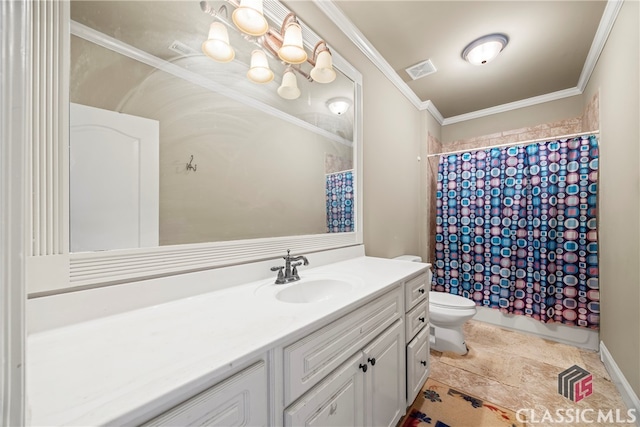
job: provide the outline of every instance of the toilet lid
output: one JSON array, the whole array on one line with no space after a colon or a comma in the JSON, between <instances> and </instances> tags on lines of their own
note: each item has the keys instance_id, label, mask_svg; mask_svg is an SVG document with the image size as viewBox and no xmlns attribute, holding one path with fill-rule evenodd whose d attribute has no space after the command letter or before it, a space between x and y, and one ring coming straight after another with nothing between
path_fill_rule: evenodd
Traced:
<instances>
[{"instance_id":1,"label":"toilet lid","mask_svg":"<svg viewBox=\"0 0 640 427\"><path fill-rule=\"evenodd\" d=\"M460 296L442 292L429 291L429 302L430 304L448 308L451 309L467 309L475 307L475 303L471 300Z\"/></svg>"}]
</instances>

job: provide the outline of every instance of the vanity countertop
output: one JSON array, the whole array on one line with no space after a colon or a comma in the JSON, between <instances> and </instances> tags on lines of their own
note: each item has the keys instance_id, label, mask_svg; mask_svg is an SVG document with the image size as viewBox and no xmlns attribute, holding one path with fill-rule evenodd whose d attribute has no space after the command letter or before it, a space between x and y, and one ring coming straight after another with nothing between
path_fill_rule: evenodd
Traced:
<instances>
[{"instance_id":1,"label":"vanity countertop","mask_svg":"<svg viewBox=\"0 0 640 427\"><path fill-rule=\"evenodd\" d=\"M27 417L31 425L128 425L144 421L150 404L154 406L186 394L191 389L214 383L215 378L256 356L313 330L321 324L338 318L364 302L379 295L404 278L426 270L427 264L398 261L363 256L319 267L300 269L301 278L326 277L353 279L362 285L339 297L313 303L288 303L277 300L273 295L273 280L263 280L153 306L33 334L28 337L27 384Z\"/></svg>"}]
</instances>

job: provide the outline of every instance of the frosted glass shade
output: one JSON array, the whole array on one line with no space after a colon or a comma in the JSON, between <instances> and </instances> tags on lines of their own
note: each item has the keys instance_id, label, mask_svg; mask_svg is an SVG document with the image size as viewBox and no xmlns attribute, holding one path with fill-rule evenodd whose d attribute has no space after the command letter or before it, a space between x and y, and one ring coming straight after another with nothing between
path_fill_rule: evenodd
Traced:
<instances>
[{"instance_id":1,"label":"frosted glass shade","mask_svg":"<svg viewBox=\"0 0 640 427\"><path fill-rule=\"evenodd\" d=\"M235 50L230 46L227 29L224 24L217 21L211 24L208 37L208 39L202 43L202 51L211 58L219 62L229 62L233 60L235 56Z\"/></svg>"},{"instance_id":2,"label":"frosted glass shade","mask_svg":"<svg viewBox=\"0 0 640 427\"><path fill-rule=\"evenodd\" d=\"M304 49L302 39L302 31L300 25L294 22L287 25L283 39L283 43L281 47L278 51L278 56L284 61L291 64L300 64L306 61L307 57L307 53Z\"/></svg>"},{"instance_id":3,"label":"frosted glass shade","mask_svg":"<svg viewBox=\"0 0 640 427\"><path fill-rule=\"evenodd\" d=\"M263 14L263 4L262 0L241 0L239 7L234 10L232 14L232 20L239 30L247 34L254 36L259 36L265 34L268 29L268 24Z\"/></svg>"},{"instance_id":4,"label":"frosted glass shade","mask_svg":"<svg viewBox=\"0 0 640 427\"><path fill-rule=\"evenodd\" d=\"M464 50L462 54L463 58L475 65L480 65L485 64L495 59L507 44L508 40L507 36L503 34L489 34L491 35L484 36L470 43Z\"/></svg>"},{"instance_id":5,"label":"frosted glass shade","mask_svg":"<svg viewBox=\"0 0 640 427\"><path fill-rule=\"evenodd\" d=\"M251 57L251 63L249 71L247 73L247 77L252 81L256 83L267 83L273 80L274 76L273 72L269 69L268 61L265 53L261 50L253 50Z\"/></svg>"},{"instance_id":6,"label":"frosted glass shade","mask_svg":"<svg viewBox=\"0 0 640 427\"><path fill-rule=\"evenodd\" d=\"M341 97L333 98L327 101L327 106L332 113L337 115L341 115L345 113L350 108L351 104L351 100L347 98Z\"/></svg>"},{"instance_id":7,"label":"frosted glass shade","mask_svg":"<svg viewBox=\"0 0 640 427\"><path fill-rule=\"evenodd\" d=\"M297 99L301 93L297 85L296 75L291 71L286 71L283 77L282 83L277 92L282 98L290 100Z\"/></svg>"},{"instance_id":8,"label":"frosted glass shade","mask_svg":"<svg viewBox=\"0 0 640 427\"><path fill-rule=\"evenodd\" d=\"M317 56L316 64L314 68L310 71L310 75L314 81L321 83L329 83L336 79L336 73L333 68L332 63L332 56L328 50L322 50Z\"/></svg>"}]
</instances>

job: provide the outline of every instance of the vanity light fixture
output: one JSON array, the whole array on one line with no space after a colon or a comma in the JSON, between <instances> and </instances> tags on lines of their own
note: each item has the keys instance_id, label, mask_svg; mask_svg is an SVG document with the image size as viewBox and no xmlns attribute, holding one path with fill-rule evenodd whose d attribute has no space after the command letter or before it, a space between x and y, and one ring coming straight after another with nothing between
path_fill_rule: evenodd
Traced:
<instances>
[{"instance_id":1,"label":"vanity light fixture","mask_svg":"<svg viewBox=\"0 0 640 427\"><path fill-rule=\"evenodd\" d=\"M249 71L247 73L247 77L252 81L256 83L267 83L273 80L274 74L269 67L268 61L265 52L262 50L257 49L252 52L251 57L251 63Z\"/></svg>"},{"instance_id":2,"label":"vanity light fixture","mask_svg":"<svg viewBox=\"0 0 640 427\"><path fill-rule=\"evenodd\" d=\"M472 64L477 65L482 65L487 63L494 59L504 48L508 42L508 37L503 34L496 33L492 34L486 35L475 40L465 47L462 53L463 58Z\"/></svg>"},{"instance_id":3,"label":"vanity light fixture","mask_svg":"<svg viewBox=\"0 0 640 427\"><path fill-rule=\"evenodd\" d=\"M299 98L301 93L297 85L296 77L291 67L287 67L283 76L282 83L277 92L282 98L286 99L291 100Z\"/></svg>"},{"instance_id":4,"label":"vanity light fixture","mask_svg":"<svg viewBox=\"0 0 640 427\"><path fill-rule=\"evenodd\" d=\"M266 33L269 29L268 23L263 14L263 0L240 0L240 4L234 11L232 14L232 19L237 28L241 31L252 36L260 36Z\"/></svg>"},{"instance_id":5,"label":"vanity light fixture","mask_svg":"<svg viewBox=\"0 0 640 427\"><path fill-rule=\"evenodd\" d=\"M245 39L261 48L252 52L250 68L247 75L250 80L260 83L269 83L273 78L273 73L269 68L267 54L282 61L287 66L278 92L284 99L295 99L299 97L299 91L294 73L298 73L310 82L329 83L335 80L336 73L333 67L331 51L323 39L317 42L309 57L305 49L302 36L302 28L295 14L291 12L286 15L279 30L270 28L264 16L262 0L225 0L228 4L236 8L232 14L233 25L220 13L224 10L226 17L226 6L222 6L217 13L206 0L201 0L200 5L203 12L217 19L210 27L208 39L202 44L202 50L208 56L219 62L228 62L234 59L235 53L229 42L229 38L226 26L230 28L236 28L245 34ZM313 68L309 71L304 71L303 63L307 63Z\"/></svg>"},{"instance_id":6,"label":"vanity light fixture","mask_svg":"<svg viewBox=\"0 0 640 427\"><path fill-rule=\"evenodd\" d=\"M350 108L351 104L351 100L345 97L335 97L337 98L332 98L328 100L326 104L328 108L333 114L340 115L344 114Z\"/></svg>"},{"instance_id":7,"label":"vanity light fixture","mask_svg":"<svg viewBox=\"0 0 640 427\"><path fill-rule=\"evenodd\" d=\"M277 52L278 57L284 61L291 64L301 64L307 60L307 54L303 46L302 35L302 29L294 13L289 13L283 21L280 33L283 40L281 45Z\"/></svg>"},{"instance_id":8,"label":"vanity light fixture","mask_svg":"<svg viewBox=\"0 0 640 427\"><path fill-rule=\"evenodd\" d=\"M228 32L226 26L222 23L218 21L214 21L210 26L208 38L202 45L202 49L205 54L215 60L223 63L232 61L236 55L234 49L230 46Z\"/></svg>"}]
</instances>

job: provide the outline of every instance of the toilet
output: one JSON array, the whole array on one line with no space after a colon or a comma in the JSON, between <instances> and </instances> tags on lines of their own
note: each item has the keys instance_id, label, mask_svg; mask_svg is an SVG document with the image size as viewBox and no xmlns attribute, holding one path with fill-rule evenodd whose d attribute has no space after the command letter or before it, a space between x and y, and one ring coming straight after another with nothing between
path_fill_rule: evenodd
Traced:
<instances>
[{"instance_id":1,"label":"toilet","mask_svg":"<svg viewBox=\"0 0 640 427\"><path fill-rule=\"evenodd\" d=\"M435 350L440 351L447 351L463 355L469 351L466 345L462 328L464 323L472 318L476 313L476 305L472 300L456 295L441 292L429 291L429 319L431 326L430 347ZM407 255L402 255L394 259L416 262L421 262L421 258L417 256Z\"/></svg>"}]
</instances>

